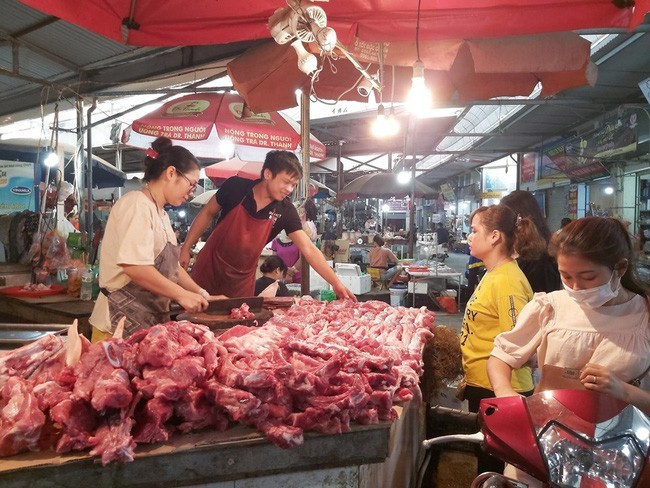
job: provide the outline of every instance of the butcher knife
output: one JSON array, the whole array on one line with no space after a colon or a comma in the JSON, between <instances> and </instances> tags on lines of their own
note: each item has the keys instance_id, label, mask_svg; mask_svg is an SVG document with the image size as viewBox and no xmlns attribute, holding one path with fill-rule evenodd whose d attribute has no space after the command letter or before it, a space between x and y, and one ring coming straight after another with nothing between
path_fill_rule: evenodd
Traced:
<instances>
[{"instance_id":1,"label":"butcher knife","mask_svg":"<svg viewBox=\"0 0 650 488\"><path fill-rule=\"evenodd\" d=\"M250 313L255 313L260 312L262 308L264 299L263 297L243 297L241 298L233 298L210 301L208 307L205 311L205 313L212 314L223 314L230 315L232 308L239 308L244 303L248 304Z\"/></svg>"}]
</instances>

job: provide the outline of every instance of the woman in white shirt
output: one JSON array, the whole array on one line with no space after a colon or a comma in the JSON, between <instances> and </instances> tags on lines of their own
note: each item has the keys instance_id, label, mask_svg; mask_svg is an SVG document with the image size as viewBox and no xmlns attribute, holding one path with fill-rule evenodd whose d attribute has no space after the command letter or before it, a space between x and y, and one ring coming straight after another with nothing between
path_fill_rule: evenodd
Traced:
<instances>
[{"instance_id":1,"label":"woman in white shirt","mask_svg":"<svg viewBox=\"0 0 650 488\"><path fill-rule=\"evenodd\" d=\"M103 239L100 258L99 282L101 291L90 319L93 330L92 342L111 336L120 318L125 317L125 337L140 329L168 321L170 317L170 301L174 300L188 312L198 312L207 308L210 295L195 282L179 264L180 249L164 207L168 203L175 206L180 205L191 197L199 179L200 166L195 157L186 149L180 146L173 146L171 140L161 137L152 142L152 148L146 151L144 180L147 184L139 191L130 192L120 198L111 210Z\"/></svg>"},{"instance_id":2,"label":"woman in white shirt","mask_svg":"<svg viewBox=\"0 0 650 488\"><path fill-rule=\"evenodd\" d=\"M536 353L541 375L536 391L570 388L583 388L605 393L631 404L650 416L650 335L648 305L648 289L637 277L634 265L634 253L630 236L621 222L613 218L589 217L573 221L553 236L549 248L551 255L556 258L564 289L548 293L538 293L521 311L514 329L499 335L487 364L488 376L497 397L517 395L510 383L511 371L528 362ZM511 466L507 466L504 475L527 482L530 487L542 486L539 482Z\"/></svg>"}]
</instances>

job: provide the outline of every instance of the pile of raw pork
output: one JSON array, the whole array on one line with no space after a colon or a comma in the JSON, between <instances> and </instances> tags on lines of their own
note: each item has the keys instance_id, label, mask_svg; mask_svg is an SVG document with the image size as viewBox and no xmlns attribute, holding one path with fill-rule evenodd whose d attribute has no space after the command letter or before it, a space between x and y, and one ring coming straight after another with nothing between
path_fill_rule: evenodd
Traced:
<instances>
[{"instance_id":1,"label":"pile of raw pork","mask_svg":"<svg viewBox=\"0 0 650 488\"><path fill-rule=\"evenodd\" d=\"M351 420L364 425L395 419L393 403L411 400L422 372L421 353L425 342L432 334L435 314L426 309L393 308L382 302L353 303L349 301L321 302L305 297L284 312L280 311L262 327L237 326L217 337L206 327L185 321L160 324L123 339L111 339L92 345L72 328L66 342L53 334L0 357L0 457L30 450L56 449L58 453L90 449L90 455L101 457L102 463L132 461L136 444L165 441L174 431L183 433L208 428L224 431L233 421L259 429L277 446L290 447L302 444L304 430L331 434L349 431Z\"/></svg>"}]
</instances>

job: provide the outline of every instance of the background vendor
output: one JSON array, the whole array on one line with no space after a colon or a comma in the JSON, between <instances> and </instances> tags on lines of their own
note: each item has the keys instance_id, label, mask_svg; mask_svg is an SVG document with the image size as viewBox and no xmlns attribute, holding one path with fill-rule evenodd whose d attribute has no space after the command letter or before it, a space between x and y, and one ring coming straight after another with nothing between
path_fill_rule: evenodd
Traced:
<instances>
[{"instance_id":1,"label":"background vendor","mask_svg":"<svg viewBox=\"0 0 650 488\"><path fill-rule=\"evenodd\" d=\"M99 278L101 292L98 297L90 320L93 330L92 338L94 342L111 336L120 318L126 316L125 337L142 328L169 321L170 301L174 300L189 312L198 312L207 309L209 294L193 281L185 270L179 264L180 249L164 207L167 203L177 206L190 199L198 182L200 166L196 158L186 149L180 146L173 146L169 139L160 137L154 141L145 158L144 188L128 193L118 200L112 209L107 222L101 248Z\"/></svg>"},{"instance_id":2,"label":"background vendor","mask_svg":"<svg viewBox=\"0 0 650 488\"><path fill-rule=\"evenodd\" d=\"M214 197L200 211L191 226L181 252L181 263L185 268L189 264L191 248L217 215L221 212L216 226L197 258L192 269L192 278L212 294L223 294L230 297L244 297L253 295L258 259L264 246L284 230L300 251L302 256L333 288L338 297L355 299L354 295L341 282L304 231L296 209L288 198L302 175L302 168L295 153L277 150L268 152L261 173L261 178L254 181L239 177L227 179Z\"/></svg>"}]
</instances>

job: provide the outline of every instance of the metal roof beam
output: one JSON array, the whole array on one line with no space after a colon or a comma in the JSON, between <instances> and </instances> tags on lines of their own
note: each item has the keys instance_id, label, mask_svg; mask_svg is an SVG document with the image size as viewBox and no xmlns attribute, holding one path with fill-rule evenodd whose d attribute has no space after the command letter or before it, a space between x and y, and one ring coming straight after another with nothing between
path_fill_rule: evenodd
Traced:
<instances>
[{"instance_id":1,"label":"metal roof beam","mask_svg":"<svg viewBox=\"0 0 650 488\"><path fill-rule=\"evenodd\" d=\"M84 96L89 95L95 96L104 89L113 88L117 85L140 81L160 75L167 75L173 72L197 68L203 65L220 61L240 54L260 41L247 41L224 45L188 46L171 50L167 50L160 55L131 60L106 67L84 71L84 80L80 83L78 75L70 76L57 81L55 88L63 87L69 90L75 96L80 95ZM41 87L23 91L22 96L11 96L0 100L0 115L14 114L34 107L34 100L42 100ZM53 98L57 99L63 94L55 93ZM45 80L39 80L41 85ZM53 100L48 100L43 103L48 103Z\"/></svg>"},{"instance_id":2,"label":"metal roof beam","mask_svg":"<svg viewBox=\"0 0 650 488\"><path fill-rule=\"evenodd\" d=\"M17 35L13 35L3 30L0 30L0 39L12 44L12 49L16 50L22 47L42 56L47 59L56 63L78 74L80 71L80 67L71 61L49 51L25 40L21 39Z\"/></svg>"}]
</instances>

